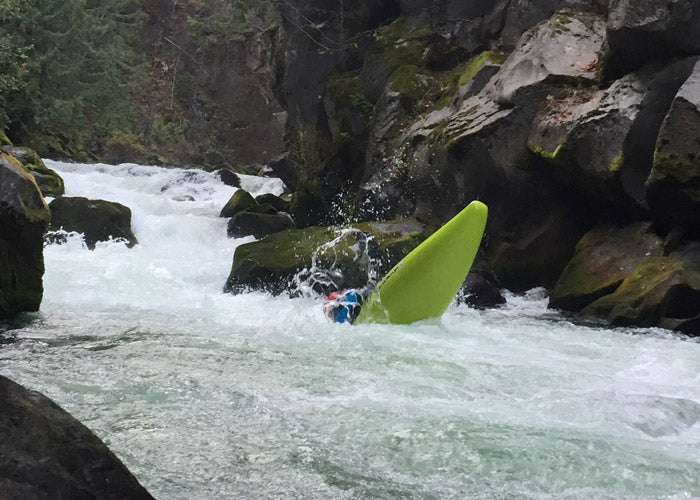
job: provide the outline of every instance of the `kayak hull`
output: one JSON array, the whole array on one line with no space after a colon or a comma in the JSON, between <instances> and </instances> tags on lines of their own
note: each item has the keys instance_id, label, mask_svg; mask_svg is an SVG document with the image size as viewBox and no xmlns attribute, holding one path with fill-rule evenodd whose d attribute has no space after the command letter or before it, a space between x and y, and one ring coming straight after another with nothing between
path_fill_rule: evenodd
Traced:
<instances>
[{"instance_id":1,"label":"kayak hull","mask_svg":"<svg viewBox=\"0 0 700 500\"><path fill-rule=\"evenodd\" d=\"M355 323L376 323L407 324L441 316L455 297L466 277L477 253L485 228L488 211L486 205L478 201L474 201L465 208L417 247L388 272L365 302Z\"/></svg>"}]
</instances>

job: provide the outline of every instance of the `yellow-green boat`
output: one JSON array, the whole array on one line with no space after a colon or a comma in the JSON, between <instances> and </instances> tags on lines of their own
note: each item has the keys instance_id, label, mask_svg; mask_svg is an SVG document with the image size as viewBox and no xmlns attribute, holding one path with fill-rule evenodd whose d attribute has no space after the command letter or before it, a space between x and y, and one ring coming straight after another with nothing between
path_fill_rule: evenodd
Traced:
<instances>
[{"instance_id":1,"label":"yellow-green boat","mask_svg":"<svg viewBox=\"0 0 700 500\"><path fill-rule=\"evenodd\" d=\"M474 200L465 208L401 260L380 282L364 304L355 323L379 323L406 324L441 316L454 298L467 275L479 248L486 224L488 209L484 203Z\"/></svg>"}]
</instances>

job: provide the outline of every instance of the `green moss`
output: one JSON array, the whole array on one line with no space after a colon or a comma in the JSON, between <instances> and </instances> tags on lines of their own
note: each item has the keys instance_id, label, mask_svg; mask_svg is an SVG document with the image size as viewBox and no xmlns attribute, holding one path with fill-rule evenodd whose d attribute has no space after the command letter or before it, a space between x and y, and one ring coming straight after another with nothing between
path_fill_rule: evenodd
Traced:
<instances>
[{"instance_id":1,"label":"green moss","mask_svg":"<svg viewBox=\"0 0 700 500\"><path fill-rule=\"evenodd\" d=\"M426 53L429 46L429 40L433 33L429 26L424 26L413 31L409 24L402 20L399 20L381 28L375 32L375 40L381 45L386 61L388 70L390 74L397 70L399 67L410 64L417 64L421 63Z\"/></svg>"},{"instance_id":2,"label":"green moss","mask_svg":"<svg viewBox=\"0 0 700 500\"><path fill-rule=\"evenodd\" d=\"M459 78L458 83L459 86L469 83L485 63L489 62L500 65L502 65L507 57L504 53L492 51L484 51L467 62L465 67Z\"/></svg>"},{"instance_id":3,"label":"green moss","mask_svg":"<svg viewBox=\"0 0 700 500\"><path fill-rule=\"evenodd\" d=\"M700 178L700 157L690 153L684 155L671 152L663 152L656 150L654 154L654 174L657 179L662 179L670 177L679 182L684 183L690 182L691 180Z\"/></svg>"},{"instance_id":4,"label":"green moss","mask_svg":"<svg viewBox=\"0 0 700 500\"><path fill-rule=\"evenodd\" d=\"M412 99L420 101L429 97L429 93L436 88L435 82L430 76L423 74L421 70L418 66L410 64L402 66L392 73L390 77L390 85L392 90Z\"/></svg>"},{"instance_id":5,"label":"green moss","mask_svg":"<svg viewBox=\"0 0 700 500\"><path fill-rule=\"evenodd\" d=\"M536 154L546 159L551 160L555 160L558 156L564 146L564 143L557 145L554 151L550 151L545 149L540 146L534 147L536 148L532 151Z\"/></svg>"},{"instance_id":6,"label":"green moss","mask_svg":"<svg viewBox=\"0 0 700 500\"><path fill-rule=\"evenodd\" d=\"M4 131L0 130L0 146L10 145L11 147L12 143L5 133Z\"/></svg>"},{"instance_id":7,"label":"green moss","mask_svg":"<svg viewBox=\"0 0 700 500\"><path fill-rule=\"evenodd\" d=\"M624 163L624 153L621 152L621 153L614 157L610 164L610 168L609 166L611 172L620 172Z\"/></svg>"}]
</instances>

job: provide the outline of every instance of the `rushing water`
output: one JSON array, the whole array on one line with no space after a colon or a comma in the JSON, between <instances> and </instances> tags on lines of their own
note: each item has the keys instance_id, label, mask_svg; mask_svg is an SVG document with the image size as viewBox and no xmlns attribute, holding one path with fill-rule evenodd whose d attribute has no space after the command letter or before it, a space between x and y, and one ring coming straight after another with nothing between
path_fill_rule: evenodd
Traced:
<instances>
[{"instance_id":1,"label":"rushing water","mask_svg":"<svg viewBox=\"0 0 700 500\"><path fill-rule=\"evenodd\" d=\"M616 330L577 326L547 311L545 297L538 291L510 299L505 307L487 312L453 305L439 323L396 326L330 324L322 314L320 297L292 299L253 293L235 296L221 293L236 246L253 239L227 239L226 222L217 215L235 189L222 184L212 174L158 167L87 165L47 162L65 178L67 195L116 200L132 208L134 230L141 244L131 249L119 242L100 243L94 251L86 250L79 235L71 235L66 244L46 246L45 294L40 313L0 335L0 373L48 395L97 433L158 499L291 498L548 498L700 498L700 343L656 330ZM282 192L279 182L246 177L243 186L252 192ZM186 194L195 201L175 201Z\"/></svg>"}]
</instances>

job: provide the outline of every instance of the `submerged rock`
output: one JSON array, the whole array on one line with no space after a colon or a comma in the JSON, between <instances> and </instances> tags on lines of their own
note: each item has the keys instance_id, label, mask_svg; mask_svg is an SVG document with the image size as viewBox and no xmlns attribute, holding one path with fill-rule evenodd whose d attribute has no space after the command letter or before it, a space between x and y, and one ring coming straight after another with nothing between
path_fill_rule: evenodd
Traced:
<instances>
[{"instance_id":1,"label":"submerged rock","mask_svg":"<svg viewBox=\"0 0 700 500\"><path fill-rule=\"evenodd\" d=\"M44 197L57 197L62 196L65 192L64 182L57 172L47 167L41 158L34 150L25 147L5 146L1 149L16 158L22 165L35 179Z\"/></svg>"},{"instance_id":2,"label":"submerged rock","mask_svg":"<svg viewBox=\"0 0 700 500\"><path fill-rule=\"evenodd\" d=\"M93 249L98 241L108 241L112 239L125 239L129 248L139 243L131 228L131 209L119 203L102 200L92 200L82 197L64 197L53 199L49 206L51 210L51 223L50 230L55 231L64 230L69 232L73 231L83 234L88 248Z\"/></svg>"},{"instance_id":3,"label":"submerged rock","mask_svg":"<svg viewBox=\"0 0 700 500\"><path fill-rule=\"evenodd\" d=\"M87 428L49 399L40 393L26 389L0 375L0 426L3 434L0 440L0 497L7 500L46 499L82 499L145 500L153 498L110 450Z\"/></svg>"},{"instance_id":4,"label":"submerged rock","mask_svg":"<svg viewBox=\"0 0 700 500\"><path fill-rule=\"evenodd\" d=\"M0 152L0 319L10 317L20 312L38 310L41 303L43 292L42 278L44 271L43 246L43 237L50 219L50 212L33 177L25 171L16 159L4 152Z\"/></svg>"},{"instance_id":5,"label":"submerged rock","mask_svg":"<svg viewBox=\"0 0 700 500\"><path fill-rule=\"evenodd\" d=\"M574 256L562 273L552 292L548 307L572 311L578 311L595 300L613 292L623 281L644 259L661 256L663 248L663 240L651 232L651 224L647 222L639 222L623 228L609 225L599 226L588 232L577 244Z\"/></svg>"}]
</instances>

